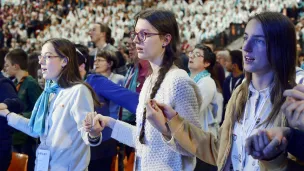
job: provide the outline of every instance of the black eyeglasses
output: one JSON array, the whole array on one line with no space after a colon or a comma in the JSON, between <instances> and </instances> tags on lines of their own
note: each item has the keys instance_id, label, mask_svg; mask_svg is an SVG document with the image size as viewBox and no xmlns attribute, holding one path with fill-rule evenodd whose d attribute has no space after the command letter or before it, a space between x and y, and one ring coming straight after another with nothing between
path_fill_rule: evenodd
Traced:
<instances>
[{"instance_id":1,"label":"black eyeglasses","mask_svg":"<svg viewBox=\"0 0 304 171\"><path fill-rule=\"evenodd\" d=\"M133 31L131 32L130 33L130 37L133 41L134 40L136 36L137 36L137 37L140 42L144 42L146 39L146 37L150 37L156 35L162 35L159 33L150 33L143 31L138 32L138 33L134 31Z\"/></svg>"},{"instance_id":2,"label":"black eyeglasses","mask_svg":"<svg viewBox=\"0 0 304 171\"><path fill-rule=\"evenodd\" d=\"M198 53L190 52L189 51L189 55L188 53L189 57L197 58L200 57L204 57L204 56L200 54L197 52Z\"/></svg>"}]
</instances>

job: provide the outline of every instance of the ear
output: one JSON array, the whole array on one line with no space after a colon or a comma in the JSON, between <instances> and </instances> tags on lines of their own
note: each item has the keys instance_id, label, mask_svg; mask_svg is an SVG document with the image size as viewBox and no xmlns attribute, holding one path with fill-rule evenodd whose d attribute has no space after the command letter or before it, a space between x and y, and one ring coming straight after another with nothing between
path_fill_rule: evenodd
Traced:
<instances>
[{"instance_id":1,"label":"ear","mask_svg":"<svg viewBox=\"0 0 304 171\"><path fill-rule=\"evenodd\" d=\"M18 64L14 64L13 67L18 70L20 69L20 65Z\"/></svg>"},{"instance_id":2,"label":"ear","mask_svg":"<svg viewBox=\"0 0 304 171\"><path fill-rule=\"evenodd\" d=\"M204 68L206 68L210 66L210 62L205 61L204 64Z\"/></svg>"},{"instance_id":3,"label":"ear","mask_svg":"<svg viewBox=\"0 0 304 171\"><path fill-rule=\"evenodd\" d=\"M84 71L85 69L85 64L84 63L79 66L79 71Z\"/></svg>"},{"instance_id":4,"label":"ear","mask_svg":"<svg viewBox=\"0 0 304 171\"><path fill-rule=\"evenodd\" d=\"M61 67L63 68L67 65L68 61L68 58L65 57L62 61L61 59Z\"/></svg>"},{"instance_id":5,"label":"ear","mask_svg":"<svg viewBox=\"0 0 304 171\"><path fill-rule=\"evenodd\" d=\"M110 61L108 64L108 65L111 69L113 65L113 61Z\"/></svg>"},{"instance_id":6,"label":"ear","mask_svg":"<svg viewBox=\"0 0 304 171\"><path fill-rule=\"evenodd\" d=\"M232 64L232 68L234 69L239 67L238 66L237 64Z\"/></svg>"},{"instance_id":7,"label":"ear","mask_svg":"<svg viewBox=\"0 0 304 171\"><path fill-rule=\"evenodd\" d=\"M168 45L171 41L172 40L172 36L170 34L166 34L164 37L164 41L162 47L164 47Z\"/></svg>"}]
</instances>

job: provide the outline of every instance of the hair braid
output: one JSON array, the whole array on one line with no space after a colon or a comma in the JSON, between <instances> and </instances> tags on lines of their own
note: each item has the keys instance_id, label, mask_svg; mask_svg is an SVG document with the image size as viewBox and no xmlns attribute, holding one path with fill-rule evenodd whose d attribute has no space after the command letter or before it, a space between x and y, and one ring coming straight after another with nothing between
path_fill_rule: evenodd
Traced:
<instances>
[{"instance_id":1,"label":"hair braid","mask_svg":"<svg viewBox=\"0 0 304 171\"><path fill-rule=\"evenodd\" d=\"M172 58L168 57L167 58L166 60L166 56L165 54L163 62L162 67L159 71L159 75L156 82L155 83L152 89L152 91L150 95L150 99L151 99L155 98L156 94L162 83L165 77L167 72L169 71L173 64L175 59L171 57ZM142 121L142 125L140 133L139 140L142 144L145 144L144 139L145 135L145 131L146 115L146 106L144 109Z\"/></svg>"}]
</instances>

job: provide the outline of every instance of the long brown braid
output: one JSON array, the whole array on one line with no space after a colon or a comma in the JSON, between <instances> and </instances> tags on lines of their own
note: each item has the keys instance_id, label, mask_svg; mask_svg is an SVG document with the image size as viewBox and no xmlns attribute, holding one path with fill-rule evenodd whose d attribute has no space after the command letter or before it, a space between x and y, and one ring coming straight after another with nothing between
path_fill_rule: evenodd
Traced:
<instances>
[{"instance_id":1,"label":"long brown braid","mask_svg":"<svg viewBox=\"0 0 304 171\"><path fill-rule=\"evenodd\" d=\"M159 73L157 80L154 85L152 89L152 91L150 95L150 99L151 99L155 98L156 94L160 87L167 73L173 65L177 60L177 48L180 42L178 26L174 15L171 11L159 9L147 9L143 11L142 11L137 15L135 19L136 21L140 18L146 20L158 30L162 37L165 37L161 35L171 34L171 40L167 46L163 46L164 49L165 47L165 51L161 67L158 73ZM145 144L144 139L145 135L146 113L146 107L143 112L142 125L139 138L140 143Z\"/></svg>"}]
</instances>

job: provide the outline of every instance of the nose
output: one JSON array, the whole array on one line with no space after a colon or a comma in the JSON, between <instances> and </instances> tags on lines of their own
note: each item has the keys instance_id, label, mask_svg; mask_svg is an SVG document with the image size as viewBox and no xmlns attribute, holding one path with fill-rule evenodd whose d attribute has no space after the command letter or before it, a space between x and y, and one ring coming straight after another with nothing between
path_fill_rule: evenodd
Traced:
<instances>
[{"instance_id":1,"label":"nose","mask_svg":"<svg viewBox=\"0 0 304 171\"><path fill-rule=\"evenodd\" d=\"M243 51L247 52L251 52L252 50L252 42L249 38L246 40L244 40L242 48Z\"/></svg>"},{"instance_id":2,"label":"nose","mask_svg":"<svg viewBox=\"0 0 304 171\"><path fill-rule=\"evenodd\" d=\"M139 40L137 35L136 34L133 40L133 41L135 44L139 44Z\"/></svg>"}]
</instances>

